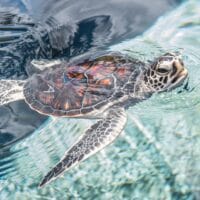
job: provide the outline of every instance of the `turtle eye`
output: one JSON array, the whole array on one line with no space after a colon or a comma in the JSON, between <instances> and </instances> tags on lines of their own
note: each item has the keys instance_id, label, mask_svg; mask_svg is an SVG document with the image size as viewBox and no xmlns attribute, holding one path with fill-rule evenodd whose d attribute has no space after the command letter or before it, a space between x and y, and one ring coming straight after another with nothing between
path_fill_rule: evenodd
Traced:
<instances>
[{"instance_id":1,"label":"turtle eye","mask_svg":"<svg viewBox=\"0 0 200 200\"><path fill-rule=\"evenodd\" d=\"M167 74L165 73L169 72L169 69L165 68L161 67L163 68L158 68L157 71L158 72L162 74Z\"/></svg>"}]
</instances>

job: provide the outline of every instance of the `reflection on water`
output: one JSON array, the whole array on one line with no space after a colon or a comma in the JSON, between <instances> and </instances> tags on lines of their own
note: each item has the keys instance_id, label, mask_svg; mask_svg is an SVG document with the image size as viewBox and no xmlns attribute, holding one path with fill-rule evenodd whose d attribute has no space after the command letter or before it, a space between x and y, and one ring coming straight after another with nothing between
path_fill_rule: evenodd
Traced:
<instances>
[{"instance_id":1,"label":"reflection on water","mask_svg":"<svg viewBox=\"0 0 200 200\"><path fill-rule=\"evenodd\" d=\"M107 45L129 37L133 37L140 33L150 26L159 15L175 6L182 1L166 0L155 0L156 5L151 5L147 3L143 3L138 0L131 1L129 0L123 1L123 4L117 1L108 0L100 1L95 0L79 1L78 2L61 0L62 1L48 1L46 2L38 0L23 1L19 0L0 0L0 79L27 79L26 69L30 66L31 59L47 59L58 58L67 59L86 52L93 53L101 49L107 48ZM28 135L36 129L46 118L30 110L24 102L16 103L0 108L0 121L4 122L0 129L2 145L7 145ZM24 112L19 112L21 108ZM30 123L34 122L34 126ZM24 113L26 116L24 120Z\"/></svg>"},{"instance_id":2,"label":"reflection on water","mask_svg":"<svg viewBox=\"0 0 200 200\"><path fill-rule=\"evenodd\" d=\"M155 6L148 3L143 3L137 0L124 0L123 4L119 1L114 2L110 0L98 1L99 0L75 1L48 1L46 2L38 0L34 1L21 1L12 1L2 0L0 3L0 30L0 42L1 40L0 45L5 45L5 39L7 43L6 49L0 49L0 54L3 58L0 62L1 67L0 74L0 78L16 78L21 79L26 78L25 66L34 58L47 58L47 59L66 56L68 58L72 56L78 55L84 52L92 52L98 48L106 48L108 44L115 43L124 39L131 38L141 33L151 25L156 18L177 4L174 0L155 0Z\"/></svg>"},{"instance_id":3,"label":"reflection on water","mask_svg":"<svg viewBox=\"0 0 200 200\"><path fill-rule=\"evenodd\" d=\"M128 110L129 120L124 132L114 143L104 150L68 172L61 178L53 182L43 189L38 189L37 186L44 174L55 164L68 148L92 122L91 120L79 120L69 119L51 118L38 129L30 136L19 142L10 149L5 151L0 160L0 174L1 178L0 187L2 199L63 199L64 196L69 199L131 199L183 199L200 199L200 176L199 172L200 154L200 129L199 125L200 121L200 105L199 98L200 90L199 86L200 80L199 76L200 72L199 63L200 65L200 43L198 35L200 31L199 21L200 17L200 5L199 1L188 1L172 12L162 18L148 31L141 36L112 47L111 50L119 50L126 53L146 61L150 60L163 52L171 50L174 51L178 50L183 52L184 61L189 71L189 83L188 87L194 89L188 91L180 88L168 93L157 94L148 100L138 104Z\"/></svg>"},{"instance_id":4,"label":"reflection on water","mask_svg":"<svg viewBox=\"0 0 200 200\"><path fill-rule=\"evenodd\" d=\"M13 102L9 104L0 107L1 118L0 125L0 146L3 147L7 147L11 145L15 142L29 134L34 130L43 122L48 118L45 116L40 115L36 112L32 111L27 104L24 103L24 101L16 101L18 102Z\"/></svg>"}]
</instances>

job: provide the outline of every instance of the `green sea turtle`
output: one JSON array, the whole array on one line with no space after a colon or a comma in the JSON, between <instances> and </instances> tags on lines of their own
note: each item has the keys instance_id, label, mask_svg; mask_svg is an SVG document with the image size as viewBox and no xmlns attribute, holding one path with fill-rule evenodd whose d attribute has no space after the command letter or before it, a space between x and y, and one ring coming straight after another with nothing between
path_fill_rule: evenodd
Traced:
<instances>
[{"instance_id":1,"label":"green sea turtle","mask_svg":"<svg viewBox=\"0 0 200 200\"><path fill-rule=\"evenodd\" d=\"M31 108L45 115L78 118L93 118L99 120L88 129L65 154L58 164L44 177L39 186L43 186L57 177L69 169L102 149L113 141L122 131L126 123L127 118L125 109L139 102L148 98L154 93L168 91L182 84L188 74L187 69L185 68L180 56L174 53L167 53L157 58L152 63L144 63L140 61L118 53L110 53L93 58L84 59L81 61L75 61L67 63L63 62L54 63L52 67L47 67L47 63L37 65L37 71L27 81L17 82L0 81L0 88L12 87L15 83L15 90L10 89L4 96L7 102L19 98L24 98ZM19 93L24 94L19 97L13 96ZM41 69L44 65L46 69ZM18 87L16 90L16 83Z\"/></svg>"}]
</instances>

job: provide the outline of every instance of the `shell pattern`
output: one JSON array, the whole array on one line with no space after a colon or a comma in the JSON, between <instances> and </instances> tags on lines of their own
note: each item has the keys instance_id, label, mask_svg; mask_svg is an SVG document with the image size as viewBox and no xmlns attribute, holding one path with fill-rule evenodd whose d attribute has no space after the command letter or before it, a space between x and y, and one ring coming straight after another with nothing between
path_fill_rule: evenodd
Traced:
<instances>
[{"instance_id":1,"label":"shell pattern","mask_svg":"<svg viewBox=\"0 0 200 200\"><path fill-rule=\"evenodd\" d=\"M121 98L128 95L128 94L133 88L134 83L141 70L142 62L135 60L131 60L130 58L120 55L106 55L91 60L85 60L76 64L66 64L66 63L55 66L53 68L42 71L40 74L34 74L27 82L24 87L24 94L26 102L34 109L43 114L58 116L80 117L95 111L104 110L116 103Z\"/></svg>"}]
</instances>

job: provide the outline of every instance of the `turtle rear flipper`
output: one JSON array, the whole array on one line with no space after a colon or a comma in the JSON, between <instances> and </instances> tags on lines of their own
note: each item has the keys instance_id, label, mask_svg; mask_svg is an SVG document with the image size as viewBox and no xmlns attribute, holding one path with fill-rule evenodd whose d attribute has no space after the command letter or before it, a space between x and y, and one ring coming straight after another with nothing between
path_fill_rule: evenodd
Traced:
<instances>
[{"instance_id":1,"label":"turtle rear flipper","mask_svg":"<svg viewBox=\"0 0 200 200\"><path fill-rule=\"evenodd\" d=\"M23 86L25 82L26 81L18 80L0 80L0 106L1 106L8 103L22 99L24 99L23 90Z\"/></svg>"},{"instance_id":2,"label":"turtle rear flipper","mask_svg":"<svg viewBox=\"0 0 200 200\"><path fill-rule=\"evenodd\" d=\"M103 119L98 121L88 129L85 133L67 152L63 158L43 179L39 186L41 187L53 180L59 176L65 171L80 163L82 161L86 159L105 147L115 140L117 136L121 133L125 125L126 121L126 114L124 108L117 107L113 107L108 110L106 117Z\"/></svg>"}]
</instances>

